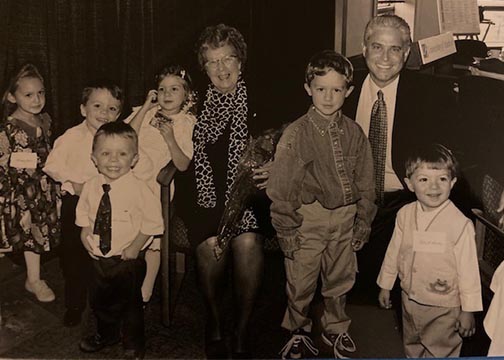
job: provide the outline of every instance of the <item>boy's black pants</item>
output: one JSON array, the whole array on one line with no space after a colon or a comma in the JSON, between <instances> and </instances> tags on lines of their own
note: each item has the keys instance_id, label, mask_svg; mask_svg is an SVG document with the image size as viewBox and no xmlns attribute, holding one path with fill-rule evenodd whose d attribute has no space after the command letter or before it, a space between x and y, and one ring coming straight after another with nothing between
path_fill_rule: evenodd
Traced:
<instances>
[{"instance_id":1,"label":"boy's black pants","mask_svg":"<svg viewBox=\"0 0 504 360\"><path fill-rule=\"evenodd\" d=\"M123 344L125 349L144 350L145 346L143 302L141 291L141 287L145 276L146 268L144 257L145 253L141 252L137 259L124 261L118 256L96 260L92 260L90 291L90 304L97 321L97 333L106 341L111 341L119 338L122 333Z\"/></svg>"},{"instance_id":2,"label":"boy's black pants","mask_svg":"<svg viewBox=\"0 0 504 360\"><path fill-rule=\"evenodd\" d=\"M65 305L67 309L78 310L82 312L86 307L89 282L89 278L91 258L82 244L80 237L81 228L75 225L75 216L76 208L79 198L75 195L67 194L62 197L62 208L61 212L62 230L62 242L60 246L61 264L65 281Z\"/></svg>"}]
</instances>

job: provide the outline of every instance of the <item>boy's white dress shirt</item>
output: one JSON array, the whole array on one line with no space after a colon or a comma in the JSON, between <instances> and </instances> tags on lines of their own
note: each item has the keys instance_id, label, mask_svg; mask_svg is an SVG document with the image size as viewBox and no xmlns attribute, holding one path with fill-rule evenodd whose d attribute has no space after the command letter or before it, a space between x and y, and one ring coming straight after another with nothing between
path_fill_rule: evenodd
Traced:
<instances>
[{"instance_id":1,"label":"boy's white dress shirt","mask_svg":"<svg viewBox=\"0 0 504 360\"><path fill-rule=\"evenodd\" d=\"M57 138L44 166L43 171L56 181L62 183L62 190L74 195L75 193L71 182L83 184L88 180L99 174L91 158L92 146L94 136L89 129L85 119L80 124L69 129L63 134ZM139 160L133 171L139 178L146 180L142 174L152 172L153 165L141 147L139 150Z\"/></svg>"},{"instance_id":2,"label":"boy's white dress shirt","mask_svg":"<svg viewBox=\"0 0 504 360\"><path fill-rule=\"evenodd\" d=\"M104 256L99 247L99 235L93 235L91 243L93 254L99 257L108 257L121 255L122 251L131 244L140 232L145 235L160 235L164 229L163 219L161 215L161 203L144 181L139 179L130 171L110 184L111 188L109 193L112 211L112 227L111 250ZM94 228L97 212L103 192L102 186L105 182L105 178L100 174L86 182L82 191L76 210L76 226ZM145 248L150 244L150 240L142 247Z\"/></svg>"}]
</instances>

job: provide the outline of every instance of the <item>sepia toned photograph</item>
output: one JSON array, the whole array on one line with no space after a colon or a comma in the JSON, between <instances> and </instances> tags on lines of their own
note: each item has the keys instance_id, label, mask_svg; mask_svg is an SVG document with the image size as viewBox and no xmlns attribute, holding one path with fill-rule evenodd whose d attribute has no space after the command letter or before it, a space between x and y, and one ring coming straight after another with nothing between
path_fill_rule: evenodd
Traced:
<instances>
[{"instance_id":1,"label":"sepia toned photograph","mask_svg":"<svg viewBox=\"0 0 504 360\"><path fill-rule=\"evenodd\" d=\"M504 168L499 164L504 150L504 0L0 0L0 359L340 359L471 358L504 357Z\"/></svg>"}]
</instances>

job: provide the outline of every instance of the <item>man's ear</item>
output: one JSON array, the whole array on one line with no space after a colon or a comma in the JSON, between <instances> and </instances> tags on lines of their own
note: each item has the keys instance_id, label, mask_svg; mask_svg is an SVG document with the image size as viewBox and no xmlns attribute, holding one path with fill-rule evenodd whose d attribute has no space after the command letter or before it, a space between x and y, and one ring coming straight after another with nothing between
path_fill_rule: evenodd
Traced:
<instances>
[{"instance_id":1,"label":"man's ear","mask_svg":"<svg viewBox=\"0 0 504 360\"><path fill-rule=\"evenodd\" d=\"M411 46L405 51L404 56L404 61L406 64L406 62L411 50Z\"/></svg>"},{"instance_id":2,"label":"man's ear","mask_svg":"<svg viewBox=\"0 0 504 360\"><path fill-rule=\"evenodd\" d=\"M137 163L139 159L139 157L138 153L136 154L135 155L133 159L132 158L131 168L134 168Z\"/></svg>"},{"instance_id":3,"label":"man's ear","mask_svg":"<svg viewBox=\"0 0 504 360\"><path fill-rule=\"evenodd\" d=\"M355 87L352 84L350 87L349 86L346 92L345 97L346 99L353 91Z\"/></svg>"},{"instance_id":4,"label":"man's ear","mask_svg":"<svg viewBox=\"0 0 504 360\"><path fill-rule=\"evenodd\" d=\"M411 192L414 192L414 188L412 183L411 182L409 178L405 177L404 180L408 188Z\"/></svg>"},{"instance_id":5,"label":"man's ear","mask_svg":"<svg viewBox=\"0 0 504 360\"><path fill-rule=\"evenodd\" d=\"M18 102L16 100L12 93L9 92L7 95L7 100L12 103L14 104Z\"/></svg>"},{"instance_id":6,"label":"man's ear","mask_svg":"<svg viewBox=\"0 0 504 360\"><path fill-rule=\"evenodd\" d=\"M82 116L85 118L87 117L86 108L85 110L85 105L81 104L80 107L80 111Z\"/></svg>"},{"instance_id":7,"label":"man's ear","mask_svg":"<svg viewBox=\"0 0 504 360\"><path fill-rule=\"evenodd\" d=\"M312 96L312 94L310 86L306 83L304 83L304 86L305 90L310 97Z\"/></svg>"}]
</instances>

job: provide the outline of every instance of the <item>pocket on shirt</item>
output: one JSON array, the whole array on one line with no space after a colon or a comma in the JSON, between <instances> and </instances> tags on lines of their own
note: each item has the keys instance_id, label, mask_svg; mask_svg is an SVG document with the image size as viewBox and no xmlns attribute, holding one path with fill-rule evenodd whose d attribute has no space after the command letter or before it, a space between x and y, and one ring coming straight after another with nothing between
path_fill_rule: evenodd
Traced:
<instances>
[{"instance_id":1,"label":"pocket on shirt","mask_svg":"<svg viewBox=\"0 0 504 360\"><path fill-rule=\"evenodd\" d=\"M113 230L114 228L122 233L127 233L132 231L133 229L134 218L132 214L127 210L123 210L119 211L115 211L117 212L112 211L112 226Z\"/></svg>"},{"instance_id":2,"label":"pocket on shirt","mask_svg":"<svg viewBox=\"0 0 504 360\"><path fill-rule=\"evenodd\" d=\"M125 210L121 211L118 211L114 213L113 211L112 216L112 221L120 223L130 223L131 221L131 217L129 211Z\"/></svg>"}]
</instances>

